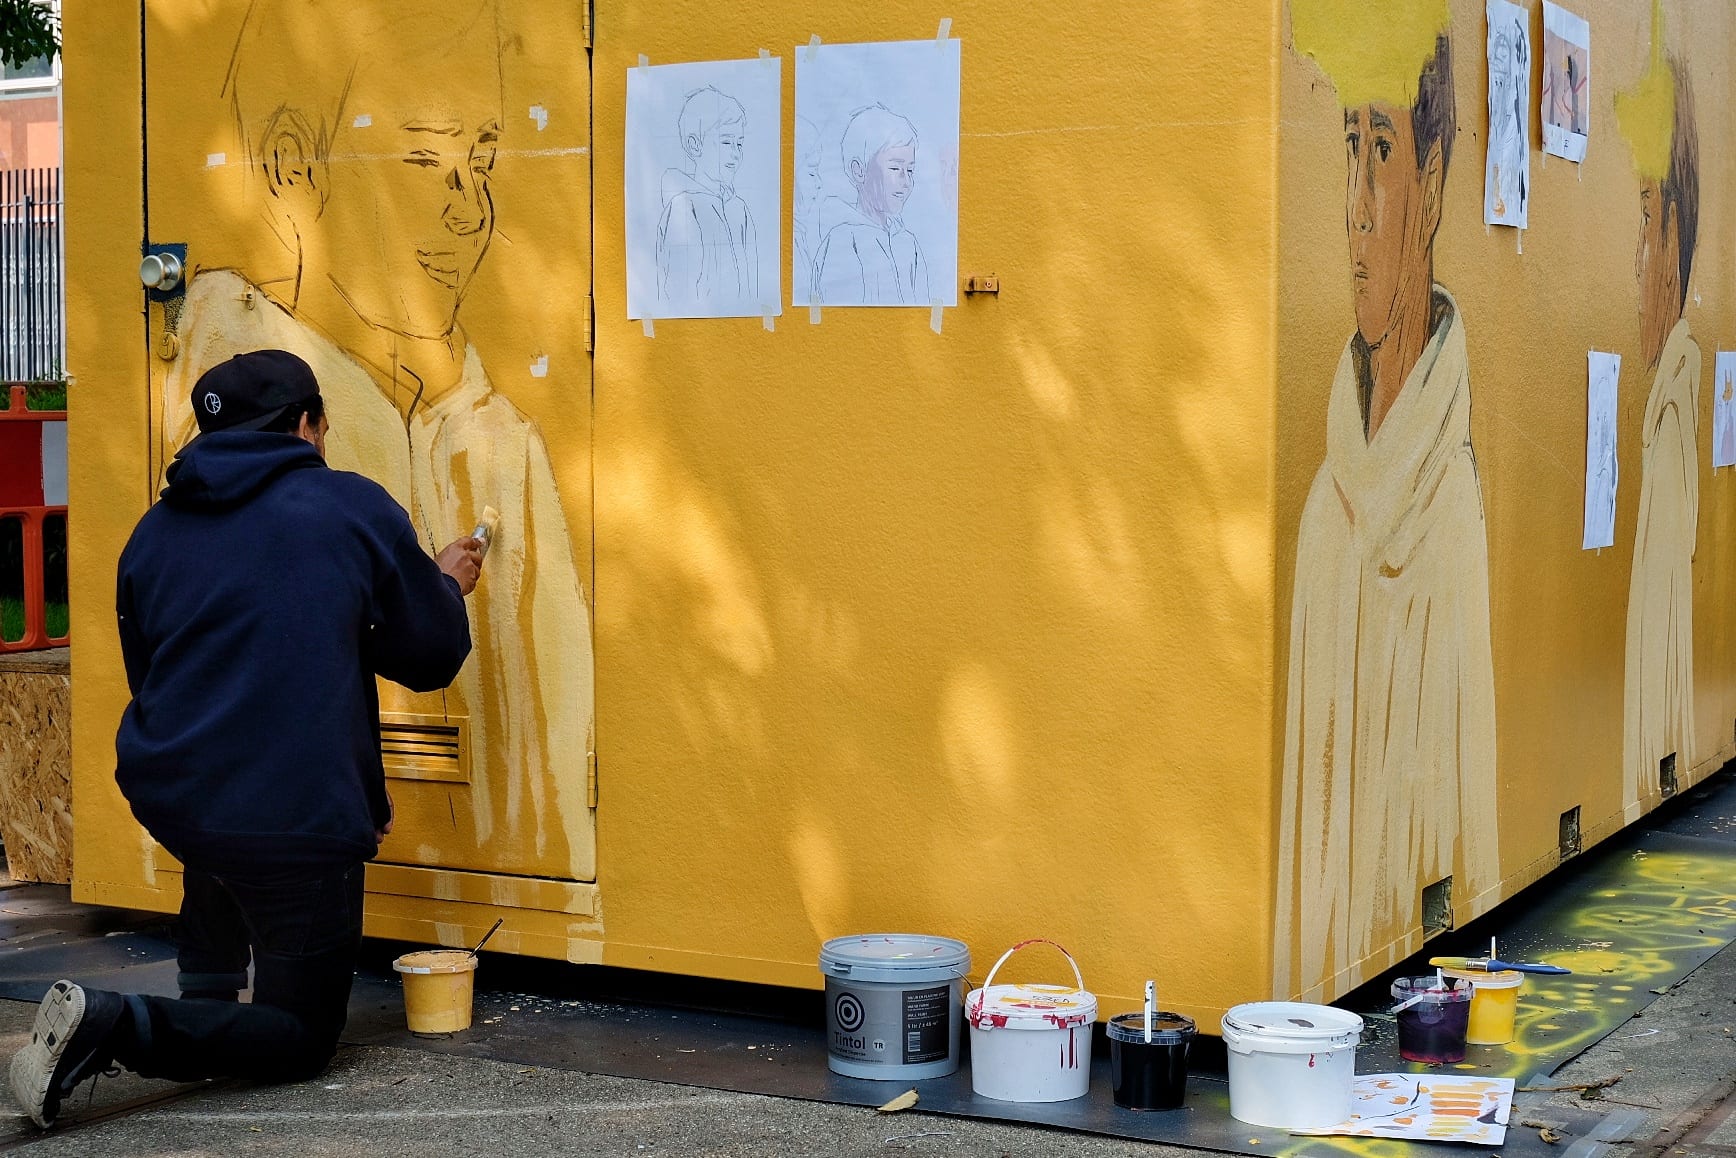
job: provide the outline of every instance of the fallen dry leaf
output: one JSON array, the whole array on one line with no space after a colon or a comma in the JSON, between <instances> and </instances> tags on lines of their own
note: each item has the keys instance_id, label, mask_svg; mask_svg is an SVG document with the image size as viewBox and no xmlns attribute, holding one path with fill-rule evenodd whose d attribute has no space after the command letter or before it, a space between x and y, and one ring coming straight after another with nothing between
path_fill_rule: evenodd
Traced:
<instances>
[{"instance_id":1,"label":"fallen dry leaf","mask_svg":"<svg viewBox=\"0 0 1736 1158\"><path fill-rule=\"evenodd\" d=\"M899 1112L915 1106L919 1100L917 1091L911 1089L878 1107L876 1112L888 1114Z\"/></svg>"}]
</instances>

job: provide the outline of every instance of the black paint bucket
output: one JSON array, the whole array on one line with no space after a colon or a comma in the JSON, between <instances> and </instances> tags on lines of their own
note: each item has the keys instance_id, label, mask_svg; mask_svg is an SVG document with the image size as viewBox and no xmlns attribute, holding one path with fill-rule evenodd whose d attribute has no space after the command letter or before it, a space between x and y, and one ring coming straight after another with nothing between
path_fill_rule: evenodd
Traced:
<instances>
[{"instance_id":1,"label":"black paint bucket","mask_svg":"<svg viewBox=\"0 0 1736 1158\"><path fill-rule=\"evenodd\" d=\"M1185 1095L1188 1051L1197 1031L1193 1019L1165 1011L1154 1014L1149 1043L1146 1038L1144 1012L1132 1012L1113 1017L1105 1028L1110 1042L1114 1102L1120 1107L1136 1110L1164 1110L1182 1107Z\"/></svg>"}]
</instances>

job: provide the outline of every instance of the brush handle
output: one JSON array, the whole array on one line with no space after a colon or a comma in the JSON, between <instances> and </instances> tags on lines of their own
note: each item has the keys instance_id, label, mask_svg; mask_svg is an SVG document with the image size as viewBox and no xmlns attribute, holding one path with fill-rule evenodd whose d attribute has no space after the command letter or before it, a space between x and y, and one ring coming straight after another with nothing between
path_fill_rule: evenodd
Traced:
<instances>
[{"instance_id":1,"label":"brush handle","mask_svg":"<svg viewBox=\"0 0 1736 1158\"><path fill-rule=\"evenodd\" d=\"M1523 973L1546 975L1572 975L1572 970L1556 966L1534 963L1512 963L1495 960L1490 960L1487 967L1492 971L1515 971Z\"/></svg>"},{"instance_id":2,"label":"brush handle","mask_svg":"<svg viewBox=\"0 0 1736 1158\"><path fill-rule=\"evenodd\" d=\"M1490 958L1436 957L1430 959L1430 964L1451 969L1485 972L1512 971L1545 975L1571 975L1572 970L1556 966L1534 963L1512 963Z\"/></svg>"}]
</instances>

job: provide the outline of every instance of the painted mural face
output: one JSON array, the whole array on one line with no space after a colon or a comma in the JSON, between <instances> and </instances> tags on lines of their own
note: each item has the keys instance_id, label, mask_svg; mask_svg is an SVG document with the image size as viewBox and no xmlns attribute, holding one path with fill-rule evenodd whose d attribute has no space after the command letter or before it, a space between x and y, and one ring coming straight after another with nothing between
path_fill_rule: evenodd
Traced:
<instances>
[{"instance_id":1,"label":"painted mural face","mask_svg":"<svg viewBox=\"0 0 1736 1158\"><path fill-rule=\"evenodd\" d=\"M1371 104L1345 111L1347 190L1346 218L1358 332L1369 346L1378 347L1395 325L1399 309L1414 278L1430 278L1429 248L1432 238L1427 181L1440 178L1418 167L1410 111L1393 105Z\"/></svg>"},{"instance_id":2,"label":"painted mural face","mask_svg":"<svg viewBox=\"0 0 1736 1158\"><path fill-rule=\"evenodd\" d=\"M352 128L341 134L329 168L327 197L316 223L333 264L325 272L348 305L372 326L417 338L440 338L452 333L461 300L492 239L495 217L490 185L501 130L494 45L475 44L469 53L474 59L449 61L451 72L483 83L458 83L436 95L392 92L398 68L391 60L362 61L346 103L348 109L378 108L367 136Z\"/></svg>"},{"instance_id":3,"label":"painted mural face","mask_svg":"<svg viewBox=\"0 0 1736 1158\"><path fill-rule=\"evenodd\" d=\"M492 181L504 120L501 17L494 0L459 0L435 6L354 4L353 0L251 0L238 32L223 93L247 164L244 192L260 209L258 236L221 255L234 265L202 267L190 281L179 324L183 352L169 368L163 396L164 445L181 446L191 437L191 385L211 364L262 345L291 350L312 366L336 425L321 438L330 466L373 478L407 511L420 541L433 546L477 525L486 506L502 516L485 574L467 603L475 646L457 678L441 693L421 693L381 680L378 707L388 728L456 727L470 764L459 782L422 782L391 767L400 822L383 855L401 863L572 880L595 878L594 831L586 787L593 715L591 636L582 578L588 534L569 526L542 428L496 387L459 317L496 228ZM562 213L572 186L550 177L542 157L585 150L558 148L511 153L541 215ZM589 111L582 70L571 92L547 89L553 107ZM194 252L218 257L194 236Z\"/></svg>"},{"instance_id":4,"label":"painted mural face","mask_svg":"<svg viewBox=\"0 0 1736 1158\"><path fill-rule=\"evenodd\" d=\"M1640 311L1642 350L1648 368L1656 365L1670 333L1681 313L1680 258L1679 232L1673 210L1666 205L1661 181L1644 178L1640 196L1642 220L1635 257L1635 271L1640 289Z\"/></svg>"}]
</instances>

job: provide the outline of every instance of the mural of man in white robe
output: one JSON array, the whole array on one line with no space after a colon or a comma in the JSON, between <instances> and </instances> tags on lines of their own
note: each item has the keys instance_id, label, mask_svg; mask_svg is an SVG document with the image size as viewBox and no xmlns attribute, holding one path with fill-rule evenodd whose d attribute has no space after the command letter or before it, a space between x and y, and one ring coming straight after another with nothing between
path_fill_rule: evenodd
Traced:
<instances>
[{"instance_id":1,"label":"mural of man in white robe","mask_svg":"<svg viewBox=\"0 0 1736 1158\"><path fill-rule=\"evenodd\" d=\"M1694 726L1693 571L1699 504L1697 433L1702 357L1684 315L1697 235L1699 195L1697 134L1692 93L1685 68L1664 55L1661 6L1654 6L1652 66L1636 87L1618 98L1618 121L1632 148L1641 180L1641 224L1635 270L1640 285L1642 358L1653 375L1641 429L1641 491L1629 595L1626 640L1623 787L1624 820L1630 822L1662 797L1661 762L1670 758L1683 777L1692 769Z\"/></svg>"},{"instance_id":2,"label":"mural of man in white robe","mask_svg":"<svg viewBox=\"0 0 1736 1158\"><path fill-rule=\"evenodd\" d=\"M1495 724L1486 531L1470 426L1470 393L1464 322L1451 295L1433 281L1433 249L1455 129L1452 53L1442 6L1442 20L1424 41L1391 47L1417 63L1402 92L1371 83L1335 68L1332 50L1312 52L1333 78L1343 110L1348 171L1346 217L1356 322L1330 390L1326 455L1307 498L1299 530L1291 623L1275 914L1273 989L1277 997L1334 996L1413 951L1420 938L1422 888L1451 877L1452 904L1461 917L1493 903L1499 880L1495 792ZM1299 49L1309 28L1309 3L1299 0L1292 10Z\"/></svg>"}]
</instances>

